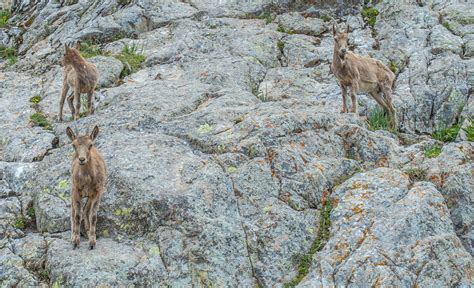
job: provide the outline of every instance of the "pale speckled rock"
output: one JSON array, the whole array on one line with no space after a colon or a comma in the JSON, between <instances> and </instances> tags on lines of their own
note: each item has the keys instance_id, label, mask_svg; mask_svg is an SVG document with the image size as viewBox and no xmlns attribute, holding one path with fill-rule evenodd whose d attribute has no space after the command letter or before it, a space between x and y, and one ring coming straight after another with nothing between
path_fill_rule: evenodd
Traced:
<instances>
[{"instance_id":1,"label":"pale speckled rock","mask_svg":"<svg viewBox=\"0 0 474 288\"><path fill-rule=\"evenodd\" d=\"M461 38L455 35L451 34L449 30L442 25L437 25L432 28L430 36L431 51L433 54L437 54L449 51L456 54L460 54L462 51L463 42Z\"/></svg>"},{"instance_id":2,"label":"pale speckled rock","mask_svg":"<svg viewBox=\"0 0 474 288\"><path fill-rule=\"evenodd\" d=\"M290 32L300 34L304 34L313 36L317 36L321 34L326 30L326 26L324 21L318 18L306 18L296 12L288 13L277 16L275 22L279 24L284 28L285 32Z\"/></svg>"},{"instance_id":3,"label":"pale speckled rock","mask_svg":"<svg viewBox=\"0 0 474 288\"><path fill-rule=\"evenodd\" d=\"M343 286L356 287L369 285L422 286L430 285L443 286L459 285L468 287L472 282L473 263L471 255L466 251L455 234L449 211L440 192L430 183L420 182L411 187L408 177L397 170L380 168L370 172L358 174L340 186L333 195L334 208L331 214L331 238L322 250L314 256L311 271L298 287L331 286Z\"/></svg>"},{"instance_id":4,"label":"pale speckled rock","mask_svg":"<svg viewBox=\"0 0 474 288\"><path fill-rule=\"evenodd\" d=\"M99 83L98 88L104 88L112 86L117 82L120 77L120 75L124 66L122 62L112 57L100 56L96 56L88 60L95 64L99 72L100 77L99 78Z\"/></svg>"}]
</instances>

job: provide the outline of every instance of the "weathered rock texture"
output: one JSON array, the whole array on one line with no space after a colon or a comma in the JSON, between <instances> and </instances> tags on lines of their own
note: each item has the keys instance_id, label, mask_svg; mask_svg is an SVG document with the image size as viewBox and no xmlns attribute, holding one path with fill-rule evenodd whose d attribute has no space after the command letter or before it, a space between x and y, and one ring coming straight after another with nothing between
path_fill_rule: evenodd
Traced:
<instances>
[{"instance_id":1,"label":"weathered rock texture","mask_svg":"<svg viewBox=\"0 0 474 288\"><path fill-rule=\"evenodd\" d=\"M413 1L412 5L388 0L375 6L381 12L373 28L361 16L361 7L333 0L314 7L303 1L244 1L107 1L15 1L8 27L0 29L0 44L16 49L19 61L11 66L1 58L0 64L0 287L25 287L45 285L86 286L256 287L281 287L297 275L298 262L317 238L323 202L332 197L330 237L324 247L312 257L312 266L300 285L305 287L330 286L454 286L467 287L473 284L474 146L463 133L455 143L445 144L438 158L428 158L423 151L438 142L424 135L465 119L464 129L473 115L473 88L474 6L467 1L460 5L438 1ZM360 95L360 115L339 114L341 103L340 89L329 68L332 60L332 18L351 26L350 43L355 52L374 56L395 69L397 76L393 97L403 133L397 135L386 131L370 131L364 118L376 105L370 97ZM96 144L106 159L110 179L99 210L97 250L89 251L85 242L74 252L70 241L70 163L73 150L64 132L68 124L83 133L97 124L101 127ZM96 113L72 123L66 107L66 123L56 122L62 79L61 57L64 43L95 41L105 54L91 59L102 73L95 99ZM145 58L138 71L121 79L124 65L114 57L127 45L140 48ZM38 111L46 116L50 127L38 127L29 117ZM34 95L42 98L37 105L29 101Z\"/></svg>"}]
</instances>

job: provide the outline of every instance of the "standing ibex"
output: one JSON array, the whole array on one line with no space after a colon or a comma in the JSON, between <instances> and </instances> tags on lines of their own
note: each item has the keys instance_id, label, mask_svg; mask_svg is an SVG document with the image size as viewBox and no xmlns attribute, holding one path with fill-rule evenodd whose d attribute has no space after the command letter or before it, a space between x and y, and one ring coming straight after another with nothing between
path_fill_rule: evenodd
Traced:
<instances>
[{"instance_id":1,"label":"standing ibex","mask_svg":"<svg viewBox=\"0 0 474 288\"><path fill-rule=\"evenodd\" d=\"M87 61L82 57L77 49L68 47L65 43L65 52L63 61L64 69L64 76L62 92L60 100L58 120L63 121L63 109L65 98L70 87L73 91L68 98L68 104L73 116L74 120L78 120L81 106L80 95L82 93L88 93L88 107L86 115L89 115L93 113L93 109L92 100L99 76L98 70L94 64Z\"/></svg>"},{"instance_id":2,"label":"standing ibex","mask_svg":"<svg viewBox=\"0 0 474 288\"><path fill-rule=\"evenodd\" d=\"M99 128L95 126L91 134L77 137L71 128L67 127L66 132L71 141L75 151L71 169L72 184L71 197L71 227L73 247L78 247L80 242L80 229L82 214L81 199L87 197L87 201L85 205L84 218L85 228L88 234L90 250L94 248L96 244L96 234L97 212L101 198L105 191L105 187L107 175L105 162L93 143L99 132Z\"/></svg>"},{"instance_id":3,"label":"standing ibex","mask_svg":"<svg viewBox=\"0 0 474 288\"><path fill-rule=\"evenodd\" d=\"M333 24L334 47L333 54L333 60L331 68L340 84L342 92L343 104L342 113L347 113L347 107L346 100L347 92L347 88L351 87L352 106L350 112L357 113L357 91L363 91L369 93L388 113L390 129L398 129L396 112L392 102L392 88L395 78L394 73L381 62L378 60L354 54L348 50L348 37L349 25L346 32L338 32Z\"/></svg>"}]
</instances>

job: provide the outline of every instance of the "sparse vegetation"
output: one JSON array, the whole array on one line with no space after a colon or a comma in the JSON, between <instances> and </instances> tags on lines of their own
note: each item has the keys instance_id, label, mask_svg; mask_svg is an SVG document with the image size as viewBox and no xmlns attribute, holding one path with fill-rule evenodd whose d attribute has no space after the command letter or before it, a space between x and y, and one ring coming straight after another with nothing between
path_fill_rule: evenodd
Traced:
<instances>
[{"instance_id":1,"label":"sparse vegetation","mask_svg":"<svg viewBox=\"0 0 474 288\"><path fill-rule=\"evenodd\" d=\"M285 31L284 27L280 24L278 24L276 31L278 32L285 33Z\"/></svg>"},{"instance_id":2,"label":"sparse vegetation","mask_svg":"<svg viewBox=\"0 0 474 288\"><path fill-rule=\"evenodd\" d=\"M448 21L444 21L442 24L444 27L450 31L452 31L452 29Z\"/></svg>"},{"instance_id":3,"label":"sparse vegetation","mask_svg":"<svg viewBox=\"0 0 474 288\"><path fill-rule=\"evenodd\" d=\"M364 6L361 13L366 23L372 27L375 25L377 16L379 15L379 11L376 9L372 7L366 6Z\"/></svg>"},{"instance_id":4,"label":"sparse vegetation","mask_svg":"<svg viewBox=\"0 0 474 288\"><path fill-rule=\"evenodd\" d=\"M0 45L0 58L4 59L8 62L7 63L9 66L15 64L17 61L17 56L16 51L12 48L2 45Z\"/></svg>"},{"instance_id":5,"label":"sparse vegetation","mask_svg":"<svg viewBox=\"0 0 474 288\"><path fill-rule=\"evenodd\" d=\"M145 56L141 53L143 52L138 50L138 45L125 45L122 50L120 54L115 57L123 63L124 67L121 73L122 78L138 71L145 59Z\"/></svg>"},{"instance_id":6,"label":"sparse vegetation","mask_svg":"<svg viewBox=\"0 0 474 288\"><path fill-rule=\"evenodd\" d=\"M35 217L35 210L33 206L32 206L28 208L27 209L26 213L30 218L34 219Z\"/></svg>"},{"instance_id":7,"label":"sparse vegetation","mask_svg":"<svg viewBox=\"0 0 474 288\"><path fill-rule=\"evenodd\" d=\"M311 266L313 257L315 253L321 250L326 242L329 238L330 234L330 225L331 227L330 215L332 208L332 204L330 199L327 199L325 204L321 212L320 219L320 223L318 233L316 238L312 244L308 252L300 258L297 270L298 272L297 276L289 282L284 284L285 288L293 287L297 286L308 273Z\"/></svg>"},{"instance_id":8,"label":"sparse vegetation","mask_svg":"<svg viewBox=\"0 0 474 288\"><path fill-rule=\"evenodd\" d=\"M441 152L442 149L441 148L439 145L431 145L427 147L426 146L424 153L425 156L429 158L435 158L439 156Z\"/></svg>"},{"instance_id":9,"label":"sparse vegetation","mask_svg":"<svg viewBox=\"0 0 474 288\"><path fill-rule=\"evenodd\" d=\"M32 97L31 97L29 101L34 104L37 104L42 100L41 97L42 96L36 95Z\"/></svg>"},{"instance_id":10,"label":"sparse vegetation","mask_svg":"<svg viewBox=\"0 0 474 288\"><path fill-rule=\"evenodd\" d=\"M30 121L36 126L42 127L43 128L47 130L51 130L51 126L46 115L41 111L39 111L30 116Z\"/></svg>"},{"instance_id":11,"label":"sparse vegetation","mask_svg":"<svg viewBox=\"0 0 474 288\"><path fill-rule=\"evenodd\" d=\"M20 229L22 230L26 228L26 221L24 216L22 215L18 215L20 216L17 216L14 223L14 227L18 229Z\"/></svg>"},{"instance_id":12,"label":"sparse vegetation","mask_svg":"<svg viewBox=\"0 0 474 288\"><path fill-rule=\"evenodd\" d=\"M101 48L100 48L98 44L95 44L90 41L86 41L81 43L80 44L79 50L82 57L87 58L92 58L92 57L100 55L104 55L104 54Z\"/></svg>"},{"instance_id":13,"label":"sparse vegetation","mask_svg":"<svg viewBox=\"0 0 474 288\"><path fill-rule=\"evenodd\" d=\"M0 28L7 26L8 19L10 18L10 12L8 10L4 10L0 9Z\"/></svg>"},{"instance_id":14,"label":"sparse vegetation","mask_svg":"<svg viewBox=\"0 0 474 288\"><path fill-rule=\"evenodd\" d=\"M273 22L274 18L271 13L267 12L263 12L256 18L261 19L265 20L266 24L271 24L269 23Z\"/></svg>"},{"instance_id":15,"label":"sparse vegetation","mask_svg":"<svg viewBox=\"0 0 474 288\"><path fill-rule=\"evenodd\" d=\"M410 168L404 171L404 173L408 175L410 179L410 181L415 182L420 181L424 181L427 173L426 172L426 171L420 168Z\"/></svg>"},{"instance_id":16,"label":"sparse vegetation","mask_svg":"<svg viewBox=\"0 0 474 288\"><path fill-rule=\"evenodd\" d=\"M474 120L470 120L470 123L468 127L462 130L464 130L465 131L468 141L474 141Z\"/></svg>"},{"instance_id":17,"label":"sparse vegetation","mask_svg":"<svg viewBox=\"0 0 474 288\"><path fill-rule=\"evenodd\" d=\"M376 106L376 108L375 108L369 112L367 119L368 126L369 130L373 131L378 130L389 130L389 123L384 110L381 106Z\"/></svg>"},{"instance_id":18,"label":"sparse vegetation","mask_svg":"<svg viewBox=\"0 0 474 288\"><path fill-rule=\"evenodd\" d=\"M282 40L278 40L277 42L277 46L281 53L283 53L283 49L284 51L285 44Z\"/></svg>"},{"instance_id":19,"label":"sparse vegetation","mask_svg":"<svg viewBox=\"0 0 474 288\"><path fill-rule=\"evenodd\" d=\"M319 18L325 22L330 22L332 19L330 16L326 15L323 15Z\"/></svg>"},{"instance_id":20,"label":"sparse vegetation","mask_svg":"<svg viewBox=\"0 0 474 288\"><path fill-rule=\"evenodd\" d=\"M125 6L131 3L133 1L131 0L118 0L117 3L122 6Z\"/></svg>"},{"instance_id":21,"label":"sparse vegetation","mask_svg":"<svg viewBox=\"0 0 474 288\"><path fill-rule=\"evenodd\" d=\"M432 134L432 138L442 142L451 142L455 140L460 130L462 121L459 121L459 122L448 128L444 128L436 131Z\"/></svg>"},{"instance_id":22,"label":"sparse vegetation","mask_svg":"<svg viewBox=\"0 0 474 288\"><path fill-rule=\"evenodd\" d=\"M396 61L390 61L390 70L394 73L396 74L398 70L397 66L395 62Z\"/></svg>"},{"instance_id":23,"label":"sparse vegetation","mask_svg":"<svg viewBox=\"0 0 474 288\"><path fill-rule=\"evenodd\" d=\"M203 124L199 126L201 127L198 128L198 132L201 134L205 134L209 133L212 129L212 126L210 124L206 123Z\"/></svg>"}]
</instances>

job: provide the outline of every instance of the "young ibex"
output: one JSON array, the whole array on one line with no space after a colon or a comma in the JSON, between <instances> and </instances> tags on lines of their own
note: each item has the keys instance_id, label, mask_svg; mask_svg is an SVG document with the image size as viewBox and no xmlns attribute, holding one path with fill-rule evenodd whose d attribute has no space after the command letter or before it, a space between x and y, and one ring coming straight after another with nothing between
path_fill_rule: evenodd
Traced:
<instances>
[{"instance_id":1,"label":"young ibex","mask_svg":"<svg viewBox=\"0 0 474 288\"><path fill-rule=\"evenodd\" d=\"M81 198L87 197L84 213L84 222L88 235L90 249L94 249L96 242L96 234L97 212L101 198L105 191L106 179L107 177L106 166L102 156L94 146L94 141L99 132L99 128L95 126L91 134L77 137L71 128L67 127L66 132L71 141L75 151L71 169L72 186L71 195L71 227L73 247L78 247L80 242L80 229L82 214Z\"/></svg>"},{"instance_id":2,"label":"young ibex","mask_svg":"<svg viewBox=\"0 0 474 288\"><path fill-rule=\"evenodd\" d=\"M95 89L98 82L99 74L95 65L87 61L82 57L77 49L68 47L65 43L65 52L63 61L64 69L63 85L59 108L59 113L58 117L59 121L63 121L63 108L65 99L70 87L73 91L68 98L68 104L73 116L74 120L78 120L81 106L80 95L82 93L88 93L88 107L86 115L89 115L93 113L93 106L92 101Z\"/></svg>"},{"instance_id":3,"label":"young ibex","mask_svg":"<svg viewBox=\"0 0 474 288\"><path fill-rule=\"evenodd\" d=\"M389 119L389 124L391 129L397 129L398 126L396 112L392 102L392 89L395 78L394 73L380 61L375 59L354 54L348 50L348 35L349 27L348 25L346 33L337 31L335 25L333 25L334 46L333 55L333 60L331 68L339 82L341 87L343 104L342 113L348 112L346 101L347 92L347 88L351 87L352 106L350 112L357 113L357 92L362 91L366 92L372 96L387 112Z\"/></svg>"}]
</instances>

